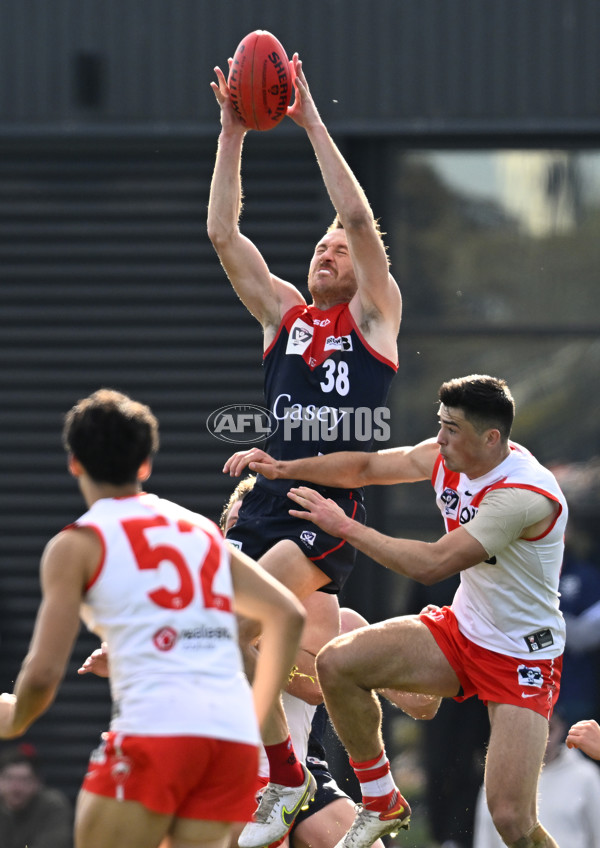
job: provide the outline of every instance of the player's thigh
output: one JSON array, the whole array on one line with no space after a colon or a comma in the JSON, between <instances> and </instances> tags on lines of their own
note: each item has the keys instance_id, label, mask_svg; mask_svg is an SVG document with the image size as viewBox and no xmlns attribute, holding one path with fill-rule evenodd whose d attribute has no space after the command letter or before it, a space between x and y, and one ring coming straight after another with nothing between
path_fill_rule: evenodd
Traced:
<instances>
[{"instance_id":1,"label":"player's thigh","mask_svg":"<svg viewBox=\"0 0 600 848\"><path fill-rule=\"evenodd\" d=\"M169 848L201 848L226 848L231 842L231 835L234 825L229 822L205 821L179 818L175 818L171 827Z\"/></svg>"},{"instance_id":2,"label":"player's thigh","mask_svg":"<svg viewBox=\"0 0 600 848\"><path fill-rule=\"evenodd\" d=\"M75 848L110 848L122 844L123 834L127 833L127 848L156 848L169 830L172 820L172 816L153 812L138 802L130 801L121 801L81 790L77 801L75 819Z\"/></svg>"},{"instance_id":3,"label":"player's thigh","mask_svg":"<svg viewBox=\"0 0 600 848\"><path fill-rule=\"evenodd\" d=\"M518 810L526 817L535 817L538 780L546 747L548 732L548 722L542 715L529 709L507 704L489 704L490 725L491 729L486 762L485 782L488 805L492 814L501 814L501 807Z\"/></svg>"},{"instance_id":4,"label":"player's thigh","mask_svg":"<svg viewBox=\"0 0 600 848\"><path fill-rule=\"evenodd\" d=\"M285 539L278 542L260 558L259 563L273 576L285 585L301 600L305 598L330 582L330 578L315 565L301 550L294 542Z\"/></svg>"},{"instance_id":5,"label":"player's thigh","mask_svg":"<svg viewBox=\"0 0 600 848\"><path fill-rule=\"evenodd\" d=\"M354 821L356 814L355 804L348 798L339 798L301 821L293 830L291 836L291 842L292 848L331 848L339 842L349 830ZM375 848L384 848L380 839L374 843Z\"/></svg>"},{"instance_id":6,"label":"player's thigh","mask_svg":"<svg viewBox=\"0 0 600 848\"><path fill-rule=\"evenodd\" d=\"M364 688L373 689L387 688L448 697L458 694L460 686L457 676L426 625L421 622L418 616L404 616L377 623L342 635L327 645L319 655L317 665L319 676L326 677L332 673Z\"/></svg>"}]
</instances>

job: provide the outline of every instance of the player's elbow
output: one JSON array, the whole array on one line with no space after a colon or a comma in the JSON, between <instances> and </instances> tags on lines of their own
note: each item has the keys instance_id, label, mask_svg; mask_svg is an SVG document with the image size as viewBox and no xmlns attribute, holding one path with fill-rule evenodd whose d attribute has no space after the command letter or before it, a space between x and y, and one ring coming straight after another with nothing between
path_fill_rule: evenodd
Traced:
<instances>
[{"instance_id":1,"label":"player's elbow","mask_svg":"<svg viewBox=\"0 0 600 848\"><path fill-rule=\"evenodd\" d=\"M237 233L237 228L229 226L222 220L217 217L213 217L209 216L207 223L207 232L209 239L218 255L224 253L232 244Z\"/></svg>"},{"instance_id":2,"label":"player's elbow","mask_svg":"<svg viewBox=\"0 0 600 848\"><path fill-rule=\"evenodd\" d=\"M53 694L62 680L65 670L63 664L39 659L33 655L28 655L23 662L22 672L26 679L28 688L40 694Z\"/></svg>"},{"instance_id":3,"label":"player's elbow","mask_svg":"<svg viewBox=\"0 0 600 848\"><path fill-rule=\"evenodd\" d=\"M281 602L279 611L285 620L285 625L289 638L299 642L301 636L303 631L306 617L306 613L303 606L293 597L284 597Z\"/></svg>"}]
</instances>

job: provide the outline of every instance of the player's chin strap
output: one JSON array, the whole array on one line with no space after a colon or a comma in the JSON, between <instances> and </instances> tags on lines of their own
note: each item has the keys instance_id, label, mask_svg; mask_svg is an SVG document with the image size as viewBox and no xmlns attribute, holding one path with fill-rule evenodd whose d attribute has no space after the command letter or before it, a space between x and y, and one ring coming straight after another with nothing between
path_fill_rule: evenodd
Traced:
<instances>
[{"instance_id":1,"label":"player's chin strap","mask_svg":"<svg viewBox=\"0 0 600 848\"><path fill-rule=\"evenodd\" d=\"M510 843L506 843L509 848L560 848L555 841L539 822L536 822L530 830L523 836L519 838L516 842Z\"/></svg>"}]
</instances>

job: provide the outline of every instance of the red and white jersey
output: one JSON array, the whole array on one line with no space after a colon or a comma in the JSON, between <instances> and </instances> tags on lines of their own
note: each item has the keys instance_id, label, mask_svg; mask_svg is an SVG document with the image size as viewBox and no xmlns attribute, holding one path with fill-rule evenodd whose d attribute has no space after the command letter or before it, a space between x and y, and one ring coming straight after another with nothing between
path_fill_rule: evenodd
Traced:
<instances>
[{"instance_id":1,"label":"red and white jersey","mask_svg":"<svg viewBox=\"0 0 600 848\"><path fill-rule=\"evenodd\" d=\"M259 737L249 684L244 674L238 644L229 553L218 527L207 519L154 495L143 493L132 497L99 499L74 525L94 528L102 543L103 558L87 589L80 613L87 626L108 644L113 715L110 729L129 734L158 735L197 735L258 745Z\"/></svg>"},{"instance_id":2,"label":"red and white jersey","mask_svg":"<svg viewBox=\"0 0 600 848\"><path fill-rule=\"evenodd\" d=\"M523 447L511 441L509 456L489 473L477 479L446 469L441 455L436 461L432 477L436 498L448 531L467 524L476 516L481 503L488 492L504 488L522 488L539 493L559 504L560 508L551 526L539 537L532 539L519 538L497 551L491 552L489 559L461 572L461 581L452 604L461 632L473 642L489 650L515 657L530 657L533 652L546 660L563 654L565 638L565 623L559 608L558 584L564 549L564 534L568 512L566 501L554 476Z\"/></svg>"}]
</instances>

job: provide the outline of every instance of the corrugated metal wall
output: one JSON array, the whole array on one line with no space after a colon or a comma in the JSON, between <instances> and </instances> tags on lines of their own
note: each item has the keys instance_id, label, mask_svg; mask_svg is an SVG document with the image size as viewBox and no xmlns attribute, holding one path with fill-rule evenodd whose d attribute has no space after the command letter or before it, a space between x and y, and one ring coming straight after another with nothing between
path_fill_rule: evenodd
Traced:
<instances>
[{"instance_id":1,"label":"corrugated metal wall","mask_svg":"<svg viewBox=\"0 0 600 848\"><path fill-rule=\"evenodd\" d=\"M121 124L154 128L173 124L195 131L211 131L217 114L209 84L215 63L224 66L244 34L258 27L272 30L291 54L298 50L324 116L333 128L364 132L489 132L598 131L600 124L597 102L597 81L599 76L600 4L595 0L410 0L307 0L286 6L267 0L230 0L222 5L204 0L34 0L4 0L0 6L0 125L3 130L21 125L63 129Z\"/></svg>"},{"instance_id":2,"label":"corrugated metal wall","mask_svg":"<svg viewBox=\"0 0 600 848\"><path fill-rule=\"evenodd\" d=\"M68 476L60 438L63 414L79 398L104 385L116 387L151 405L162 424L162 447L148 488L216 519L233 483L218 472L235 446L215 440L205 428L209 413L227 403L262 403L261 331L232 291L206 235L206 208L215 144L165 140L119 142L114 140L61 143L44 140L0 145L0 469L0 679L3 691L9 691L25 653L39 599L38 564L46 540L85 510L74 481ZM305 139L287 145L285 156L275 157L273 144L263 135L258 146L248 140L244 170L246 194L245 230L270 258L274 271L302 286L312 248L331 217L312 152ZM91 749L108 720L108 694L105 682L76 676L77 667L98 641L84 633L77 645L56 705L26 736L41 750L49 781L75 795Z\"/></svg>"}]
</instances>

